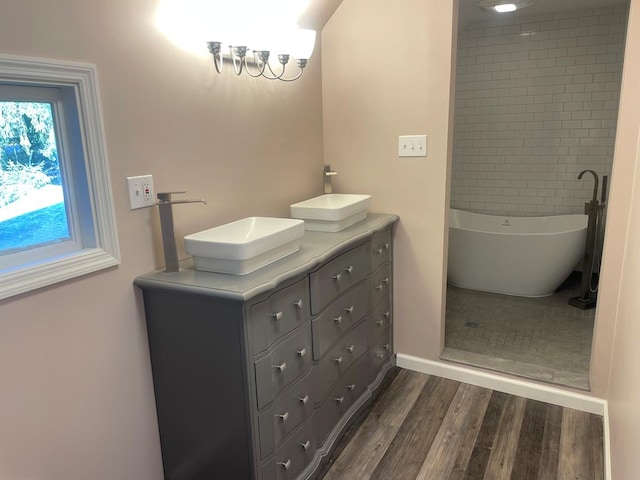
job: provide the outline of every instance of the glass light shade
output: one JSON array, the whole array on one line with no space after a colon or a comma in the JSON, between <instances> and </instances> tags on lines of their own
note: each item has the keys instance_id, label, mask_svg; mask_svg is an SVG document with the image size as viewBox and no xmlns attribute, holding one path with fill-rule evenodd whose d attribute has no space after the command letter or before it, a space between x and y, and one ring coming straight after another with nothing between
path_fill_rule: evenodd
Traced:
<instances>
[{"instance_id":1,"label":"glass light shade","mask_svg":"<svg viewBox=\"0 0 640 480\"><path fill-rule=\"evenodd\" d=\"M297 29L293 35L291 48L289 53L296 59L309 59L314 51L316 37L316 33L314 30L304 29Z\"/></svg>"}]
</instances>

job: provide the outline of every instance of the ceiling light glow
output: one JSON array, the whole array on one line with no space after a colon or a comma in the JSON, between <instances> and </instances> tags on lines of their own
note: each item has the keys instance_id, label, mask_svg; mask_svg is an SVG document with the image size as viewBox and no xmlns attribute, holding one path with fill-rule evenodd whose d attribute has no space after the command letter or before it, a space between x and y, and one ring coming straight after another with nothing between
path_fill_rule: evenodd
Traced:
<instances>
[{"instance_id":1,"label":"ceiling light glow","mask_svg":"<svg viewBox=\"0 0 640 480\"><path fill-rule=\"evenodd\" d=\"M512 3L507 3L509 4L502 4L493 6L494 10L500 13L506 13L516 11L517 9L516 5Z\"/></svg>"}]
</instances>

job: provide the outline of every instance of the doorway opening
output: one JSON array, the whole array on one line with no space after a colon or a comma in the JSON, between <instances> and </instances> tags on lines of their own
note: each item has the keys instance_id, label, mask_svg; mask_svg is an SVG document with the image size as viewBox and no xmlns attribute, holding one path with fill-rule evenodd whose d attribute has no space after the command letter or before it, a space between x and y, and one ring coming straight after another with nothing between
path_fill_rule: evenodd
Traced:
<instances>
[{"instance_id":1,"label":"doorway opening","mask_svg":"<svg viewBox=\"0 0 640 480\"><path fill-rule=\"evenodd\" d=\"M451 209L510 219L585 214L595 185L578 177L583 170L591 170L601 178L611 175L629 2L553 0L538 0L535 5L502 17L478 8L473 0L460 0L451 194ZM596 309L570 306L569 299L584 296L581 287L587 284L596 288L606 215L603 208L591 278L582 282L583 261L547 295L532 297L505 295L503 290L447 285L445 325L445 348L440 358L558 384L587 390ZM475 275L490 277L497 274L490 266ZM546 251L539 249L532 255L523 251L522 256L544 256ZM454 255L450 236L449 256ZM472 243L467 249L480 248ZM600 202L606 204L606 193Z\"/></svg>"}]
</instances>

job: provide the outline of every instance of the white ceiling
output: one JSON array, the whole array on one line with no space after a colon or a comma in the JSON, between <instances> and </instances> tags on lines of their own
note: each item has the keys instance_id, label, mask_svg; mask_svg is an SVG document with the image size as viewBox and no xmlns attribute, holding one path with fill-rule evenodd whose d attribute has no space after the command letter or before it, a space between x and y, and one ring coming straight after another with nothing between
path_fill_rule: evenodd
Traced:
<instances>
[{"instance_id":1,"label":"white ceiling","mask_svg":"<svg viewBox=\"0 0 640 480\"><path fill-rule=\"evenodd\" d=\"M525 16L548 13L606 7L628 4L628 0L535 0L533 5L522 9L513 13L505 14L501 14L489 12L476 6L476 0L459 0L459 28L461 29L469 23L477 21L486 21L509 16Z\"/></svg>"}]
</instances>

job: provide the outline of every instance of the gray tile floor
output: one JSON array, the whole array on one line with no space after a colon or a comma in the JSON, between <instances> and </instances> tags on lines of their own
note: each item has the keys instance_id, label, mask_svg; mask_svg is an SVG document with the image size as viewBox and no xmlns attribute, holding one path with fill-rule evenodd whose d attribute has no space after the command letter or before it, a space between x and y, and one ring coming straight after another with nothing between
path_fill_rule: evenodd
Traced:
<instances>
[{"instance_id":1,"label":"gray tile floor","mask_svg":"<svg viewBox=\"0 0 640 480\"><path fill-rule=\"evenodd\" d=\"M578 295L578 280L568 282L552 296L540 298L516 297L469 290L448 286L445 328L445 347L441 359L477 366L530 378L587 390L589 389L589 369L595 309L583 310L568 305L568 298Z\"/></svg>"}]
</instances>

